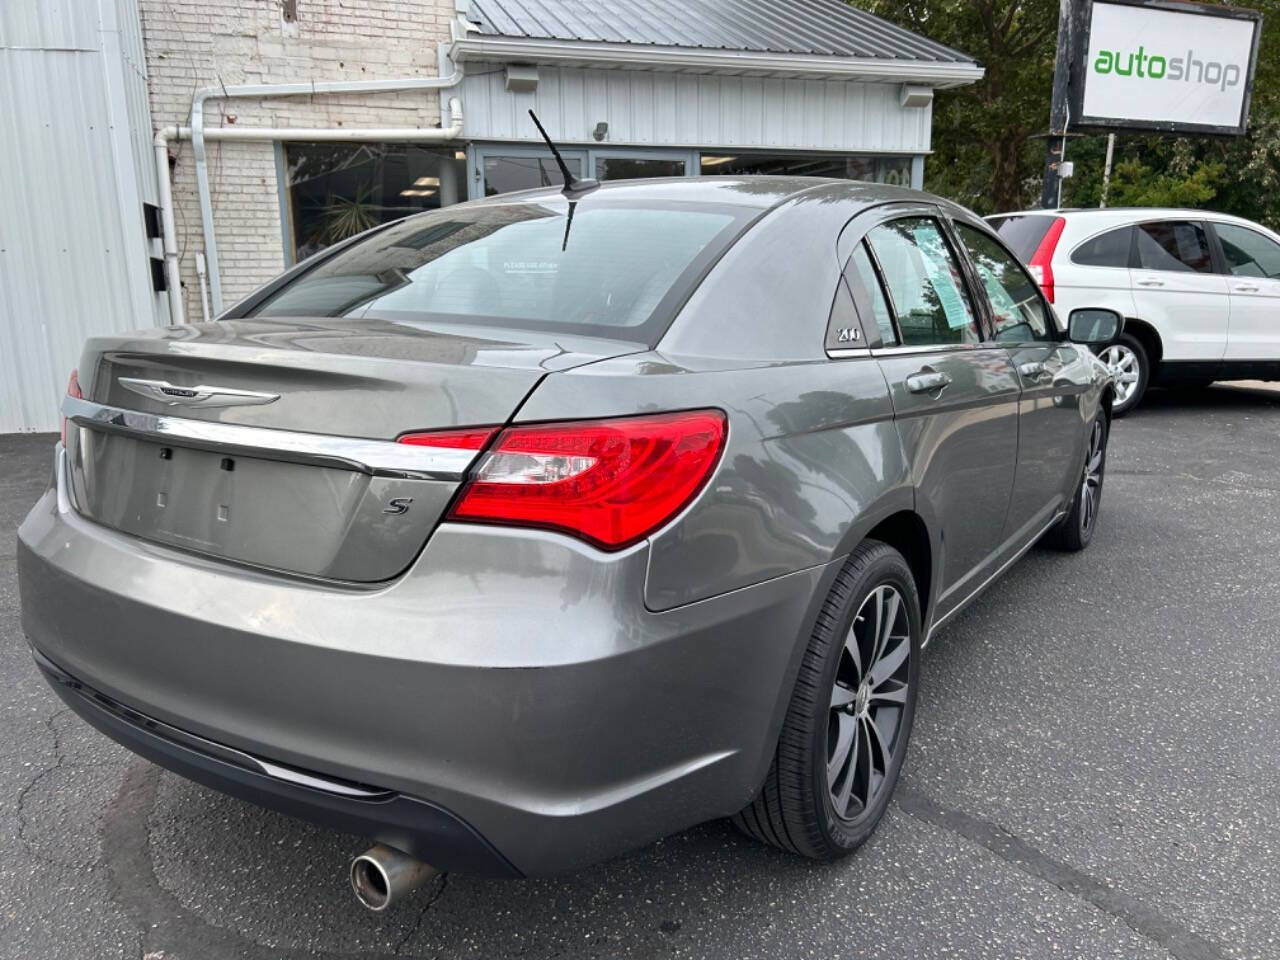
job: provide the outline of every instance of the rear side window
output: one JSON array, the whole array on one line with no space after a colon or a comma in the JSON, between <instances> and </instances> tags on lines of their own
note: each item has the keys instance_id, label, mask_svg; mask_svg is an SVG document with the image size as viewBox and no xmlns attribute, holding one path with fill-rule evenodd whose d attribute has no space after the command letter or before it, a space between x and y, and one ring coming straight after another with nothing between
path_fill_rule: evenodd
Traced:
<instances>
[{"instance_id":1,"label":"rear side window","mask_svg":"<svg viewBox=\"0 0 1280 960\"><path fill-rule=\"evenodd\" d=\"M932 218L912 217L892 221L874 228L868 233L868 241L884 276L903 346L978 343L981 339L975 313L966 291L959 266L944 237L940 225Z\"/></svg>"},{"instance_id":2,"label":"rear side window","mask_svg":"<svg viewBox=\"0 0 1280 960\"><path fill-rule=\"evenodd\" d=\"M1280 245L1257 232L1237 225L1218 223L1215 227L1229 272L1234 276L1275 279L1280 278Z\"/></svg>"},{"instance_id":3,"label":"rear side window","mask_svg":"<svg viewBox=\"0 0 1280 960\"><path fill-rule=\"evenodd\" d=\"M1192 221L1160 221L1137 225L1137 247L1139 264L1142 269L1179 272L1213 273L1213 267L1206 232L1200 224Z\"/></svg>"},{"instance_id":4,"label":"rear side window","mask_svg":"<svg viewBox=\"0 0 1280 960\"><path fill-rule=\"evenodd\" d=\"M1029 214L998 217L992 217L988 221L1004 243L1025 263L1030 261L1045 236L1058 218L1052 215Z\"/></svg>"},{"instance_id":5,"label":"rear side window","mask_svg":"<svg viewBox=\"0 0 1280 960\"><path fill-rule=\"evenodd\" d=\"M253 312L258 316L339 317L411 323L434 322L549 330L654 344L705 269L748 224L752 210L732 205L677 203L642 204L590 197L577 203L570 223L567 205L555 199L445 210L407 219L348 247L282 287Z\"/></svg>"},{"instance_id":6,"label":"rear side window","mask_svg":"<svg viewBox=\"0 0 1280 960\"><path fill-rule=\"evenodd\" d=\"M1127 226L1105 232L1086 241L1075 248L1070 257L1071 261L1077 265L1129 268L1134 227Z\"/></svg>"},{"instance_id":7,"label":"rear side window","mask_svg":"<svg viewBox=\"0 0 1280 960\"><path fill-rule=\"evenodd\" d=\"M859 294L858 302L869 306L879 332L882 346L893 346L898 344L898 337L893 325L889 306L874 267L864 244L859 244L851 257L847 273L850 277L851 287Z\"/></svg>"}]
</instances>

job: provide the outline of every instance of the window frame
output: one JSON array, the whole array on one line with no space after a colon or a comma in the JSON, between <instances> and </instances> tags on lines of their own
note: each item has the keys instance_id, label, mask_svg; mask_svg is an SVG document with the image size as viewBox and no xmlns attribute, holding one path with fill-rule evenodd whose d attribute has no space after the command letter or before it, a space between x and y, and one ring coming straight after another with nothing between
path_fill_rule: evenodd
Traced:
<instances>
[{"instance_id":1,"label":"window frame","mask_svg":"<svg viewBox=\"0 0 1280 960\"><path fill-rule=\"evenodd\" d=\"M996 345L1009 347L1040 343L1060 343L1066 335L1056 311L1045 295L1040 285L1035 281L1022 261L984 221L975 221L968 218L952 218L947 222L954 232L956 245L963 250L970 284L976 290L985 316L984 341ZM958 230L960 225L979 231L1005 253L1016 267L1022 272L1041 303L1049 328L1050 337L1044 340L1018 341L999 341L993 308L980 275Z\"/></svg>"},{"instance_id":2,"label":"window frame","mask_svg":"<svg viewBox=\"0 0 1280 960\"><path fill-rule=\"evenodd\" d=\"M867 228L860 241L864 244L870 258L888 308L898 343L891 347L880 347L881 352L913 353L942 352L959 349L974 349L986 346L993 337L982 302L975 295L973 270L966 253L962 252L950 224L950 220L941 208L930 206L922 210L901 211L879 220ZM936 224L943 242L959 270L959 285L972 310L979 339L975 342L920 344L906 344L903 337L899 310L893 298L882 263L869 239L872 230L898 220L931 218Z\"/></svg>"},{"instance_id":3,"label":"window frame","mask_svg":"<svg viewBox=\"0 0 1280 960\"><path fill-rule=\"evenodd\" d=\"M837 259L842 265L841 273L852 296L867 345L866 350L855 351L858 355L887 356L906 354L927 354L982 349L991 347L991 335L982 305L975 298L971 269L966 255L956 249L956 240L951 232L948 212L938 205L919 201L890 200L868 207L847 222L837 239ZM904 345L896 309L885 282L883 268L867 238L870 232L877 227L895 220L926 217L937 222L944 242L960 269L959 282L974 311L980 340L973 343L952 343ZM864 244L890 314L890 320L899 343L888 347L882 343L872 308L861 290L851 263L853 254L859 244Z\"/></svg>"}]
</instances>

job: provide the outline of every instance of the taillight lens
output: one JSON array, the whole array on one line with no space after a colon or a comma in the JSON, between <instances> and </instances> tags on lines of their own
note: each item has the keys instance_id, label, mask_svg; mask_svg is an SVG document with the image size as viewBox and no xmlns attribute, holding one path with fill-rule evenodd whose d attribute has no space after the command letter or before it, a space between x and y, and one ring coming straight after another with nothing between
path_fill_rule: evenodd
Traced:
<instances>
[{"instance_id":1,"label":"taillight lens","mask_svg":"<svg viewBox=\"0 0 1280 960\"><path fill-rule=\"evenodd\" d=\"M470 450L480 450L484 448L497 431L498 427L479 427L459 430L413 433L406 434L397 438L397 442L411 445Z\"/></svg>"},{"instance_id":2,"label":"taillight lens","mask_svg":"<svg viewBox=\"0 0 1280 960\"><path fill-rule=\"evenodd\" d=\"M72 370L68 383L66 395L78 399L83 399L82 393L78 379L78 370ZM67 441L67 419L63 416L61 426L61 441L65 448Z\"/></svg>"},{"instance_id":3,"label":"taillight lens","mask_svg":"<svg viewBox=\"0 0 1280 960\"><path fill-rule=\"evenodd\" d=\"M1054 277L1052 269L1052 259L1066 222L1064 218L1057 217L1043 236L1028 264L1030 272L1043 291L1050 302L1054 302Z\"/></svg>"},{"instance_id":4,"label":"taillight lens","mask_svg":"<svg viewBox=\"0 0 1280 960\"><path fill-rule=\"evenodd\" d=\"M573 535L606 550L617 550L638 542L672 519L699 491L710 476L720 456L726 436L725 416L717 409L650 416L511 427L501 433L450 510L449 519L455 520L540 527Z\"/></svg>"}]
</instances>

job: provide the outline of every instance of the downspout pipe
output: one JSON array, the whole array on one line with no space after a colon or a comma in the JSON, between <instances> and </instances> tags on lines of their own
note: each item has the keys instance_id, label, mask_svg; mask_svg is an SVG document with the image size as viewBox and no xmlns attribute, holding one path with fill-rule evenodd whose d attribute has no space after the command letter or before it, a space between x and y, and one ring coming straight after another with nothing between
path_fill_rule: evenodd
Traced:
<instances>
[{"instance_id":1,"label":"downspout pipe","mask_svg":"<svg viewBox=\"0 0 1280 960\"><path fill-rule=\"evenodd\" d=\"M157 182L157 196L161 219L164 271L169 308L169 322L176 325L184 323L184 310L181 291L178 252L174 222L168 147L169 141L179 138L178 126L166 126L156 133L153 142L153 148Z\"/></svg>"},{"instance_id":2,"label":"downspout pipe","mask_svg":"<svg viewBox=\"0 0 1280 960\"><path fill-rule=\"evenodd\" d=\"M216 85L197 89L192 101L190 133L196 168L196 177L206 260L214 314L220 314L223 308L215 234L206 160L205 141L209 139L332 139L304 136L314 131L287 129L285 137L225 137L204 128L204 108L207 101L237 98L267 98L352 93L379 93L427 90L442 90L456 87L463 79L462 70L455 70L451 75L441 77L382 80L302 82L274 84ZM421 139L443 140L452 139L459 134L439 135L460 126L460 105L449 127L431 131L436 137ZM403 135L418 128L409 128L394 136L367 136L350 139L419 139ZM385 129L368 134L388 134ZM450 103L450 110L457 101L455 97ZM218 127L218 131L233 129Z\"/></svg>"}]
</instances>

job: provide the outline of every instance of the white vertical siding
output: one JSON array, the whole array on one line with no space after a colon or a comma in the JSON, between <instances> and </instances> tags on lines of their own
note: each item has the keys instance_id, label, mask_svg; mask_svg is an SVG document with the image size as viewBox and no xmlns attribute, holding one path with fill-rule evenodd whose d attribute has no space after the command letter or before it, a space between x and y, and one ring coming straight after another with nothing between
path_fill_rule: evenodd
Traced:
<instances>
[{"instance_id":1,"label":"white vertical siding","mask_svg":"<svg viewBox=\"0 0 1280 960\"><path fill-rule=\"evenodd\" d=\"M930 109L900 107L898 85L830 80L789 79L541 66L538 89L532 94L507 93L502 66L473 63L463 86L467 138L481 140L538 139L525 111L535 109L552 137L564 142L592 143L592 131L600 120L609 123L608 143L619 145L788 149L913 154L929 150Z\"/></svg>"},{"instance_id":2,"label":"white vertical siding","mask_svg":"<svg viewBox=\"0 0 1280 960\"><path fill-rule=\"evenodd\" d=\"M118 51L126 45L139 55L139 40L130 40L127 30L138 31L133 0L83 0L58 4L20 0L0 4L0 184L0 349L0 432L58 429L58 403L85 340L92 335L154 324L156 298L151 294L139 180L146 184L146 150L135 145L135 131L149 141L144 92L122 67Z\"/></svg>"}]
</instances>

